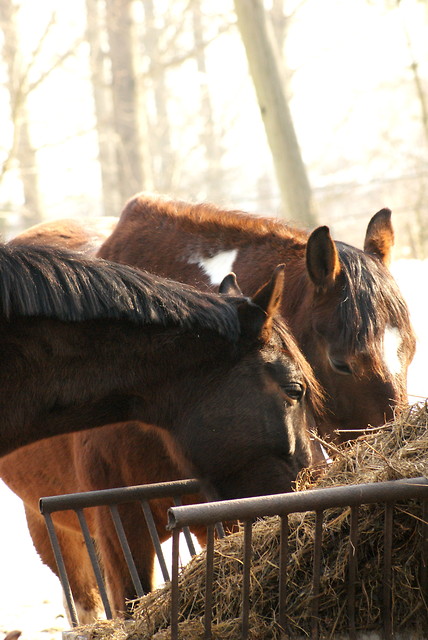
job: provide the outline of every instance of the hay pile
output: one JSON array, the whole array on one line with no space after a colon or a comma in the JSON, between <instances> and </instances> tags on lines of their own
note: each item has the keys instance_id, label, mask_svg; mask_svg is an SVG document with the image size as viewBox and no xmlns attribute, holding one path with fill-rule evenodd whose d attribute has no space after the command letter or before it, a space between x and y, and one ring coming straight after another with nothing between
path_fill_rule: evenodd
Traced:
<instances>
[{"instance_id":1,"label":"hay pile","mask_svg":"<svg viewBox=\"0 0 428 640\"><path fill-rule=\"evenodd\" d=\"M350 444L341 446L326 474L315 482L309 470L300 476L298 484L299 489L392 480L407 477L428 476L428 406L427 402L407 408L397 420ZM419 502L407 502L396 507L394 514L392 576L394 630L428 636L428 604L422 596L419 581L419 572L422 544L422 510ZM320 638L329 638L334 634L346 634L349 627L346 602L349 519L349 510L329 509L324 514L320 611ZM280 637L280 630L275 622L278 616L279 519L274 517L259 521L253 528L253 562L251 572L251 639L275 640ZM362 631L381 629L383 563L383 507L371 505L360 509L359 520L357 604L356 625ZM290 557L288 571L287 605L288 617L286 633L291 637L310 636L311 626L310 611L315 514L292 514L289 520ZM213 637L223 640L233 640L240 637L240 608L242 565L242 533L238 532L216 543L214 563L214 585ZM90 638L142 640L169 638L170 588L166 586L135 602L133 621L125 625L122 621L99 623L83 628ZM180 576L181 606L180 631L185 640L203 639L205 556L203 551L185 567Z\"/></svg>"}]
</instances>

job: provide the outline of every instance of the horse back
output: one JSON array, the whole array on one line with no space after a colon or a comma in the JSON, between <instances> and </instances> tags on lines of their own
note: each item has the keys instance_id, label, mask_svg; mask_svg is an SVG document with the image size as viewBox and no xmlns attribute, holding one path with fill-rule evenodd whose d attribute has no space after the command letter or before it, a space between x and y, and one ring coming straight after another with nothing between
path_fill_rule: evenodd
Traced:
<instances>
[{"instance_id":1,"label":"horse back","mask_svg":"<svg viewBox=\"0 0 428 640\"><path fill-rule=\"evenodd\" d=\"M304 269L304 259L307 236L305 232L293 229L277 220L221 209L210 203L193 204L143 193L134 197L125 205L116 228L99 249L97 256L130 265L205 289L209 288L216 289L225 276L233 270L238 274L240 285L246 295L253 295L263 283L269 280L273 271L278 264L286 262L289 274L295 269L301 274Z\"/></svg>"},{"instance_id":2,"label":"horse back","mask_svg":"<svg viewBox=\"0 0 428 640\"><path fill-rule=\"evenodd\" d=\"M112 232L117 223L117 218L111 217L99 217L80 221L72 219L62 219L44 222L31 227L10 240L10 244L17 245L44 245L63 248L81 253L86 256L93 256L97 251L100 245Z\"/></svg>"}]
</instances>

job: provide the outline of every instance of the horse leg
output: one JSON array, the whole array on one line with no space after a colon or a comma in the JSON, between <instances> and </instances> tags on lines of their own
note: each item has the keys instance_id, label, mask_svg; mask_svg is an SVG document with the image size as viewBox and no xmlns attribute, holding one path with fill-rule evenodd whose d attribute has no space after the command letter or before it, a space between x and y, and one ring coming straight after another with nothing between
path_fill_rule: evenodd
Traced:
<instances>
[{"instance_id":1,"label":"horse leg","mask_svg":"<svg viewBox=\"0 0 428 640\"><path fill-rule=\"evenodd\" d=\"M88 624L103 616L103 609L96 582L82 534L76 530L56 525L55 529L61 548L71 589L75 602L78 619L80 624ZM46 526L43 516L36 511L24 504L29 531L35 547L42 561L58 576L58 570ZM65 606L70 624L71 620L67 609Z\"/></svg>"},{"instance_id":2,"label":"horse leg","mask_svg":"<svg viewBox=\"0 0 428 640\"><path fill-rule=\"evenodd\" d=\"M110 603L116 615L126 614L127 608L126 601L135 599L137 595L111 516L107 508L101 507L96 509L96 513L94 521L96 543L104 571ZM153 586L155 551L140 506L135 504L119 505L119 513L142 587L145 594L151 591Z\"/></svg>"}]
</instances>

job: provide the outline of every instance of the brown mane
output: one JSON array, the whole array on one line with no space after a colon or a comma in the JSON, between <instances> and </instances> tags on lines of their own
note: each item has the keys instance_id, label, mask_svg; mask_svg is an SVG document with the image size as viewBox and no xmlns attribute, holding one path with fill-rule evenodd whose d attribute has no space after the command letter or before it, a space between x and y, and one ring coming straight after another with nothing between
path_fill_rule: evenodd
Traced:
<instances>
[{"instance_id":1,"label":"brown mane","mask_svg":"<svg viewBox=\"0 0 428 640\"><path fill-rule=\"evenodd\" d=\"M236 308L232 303L233 299L200 292L190 286L165 279L125 266L103 260L86 258L72 252L50 247L0 244L0 268L2 283L0 294L0 316L8 318L15 316L36 316L55 317L64 321L82 321L96 318L127 319L138 324L149 324L167 326L197 327L212 330L235 342L239 335L239 326Z\"/></svg>"},{"instance_id":2,"label":"brown mane","mask_svg":"<svg viewBox=\"0 0 428 640\"><path fill-rule=\"evenodd\" d=\"M141 193L128 202L124 209L126 213L123 219L127 219L131 225L133 219L141 216L141 207L147 204L144 215L147 221L151 220L154 227L161 231L163 217L168 225L173 224L190 234L196 234L219 245L227 244L236 247L259 241L264 242L268 237L270 242L277 240L281 246L285 240L291 241L303 250L309 236L305 231L296 229L278 220L247 213L239 210L224 210L211 203L199 203L193 204L160 196L154 199L152 194Z\"/></svg>"}]
</instances>

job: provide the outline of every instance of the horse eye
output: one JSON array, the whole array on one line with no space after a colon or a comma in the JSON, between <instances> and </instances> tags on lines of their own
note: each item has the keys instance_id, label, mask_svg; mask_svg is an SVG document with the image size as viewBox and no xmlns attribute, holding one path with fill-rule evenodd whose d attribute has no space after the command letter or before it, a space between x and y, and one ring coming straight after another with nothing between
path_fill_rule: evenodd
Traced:
<instances>
[{"instance_id":1,"label":"horse eye","mask_svg":"<svg viewBox=\"0 0 428 640\"><path fill-rule=\"evenodd\" d=\"M348 364L344 361L338 360L330 356L329 357L329 361L331 366L333 370L340 374L345 375L352 375L352 370Z\"/></svg>"},{"instance_id":2,"label":"horse eye","mask_svg":"<svg viewBox=\"0 0 428 640\"><path fill-rule=\"evenodd\" d=\"M304 394L305 389L303 384L298 383L291 383L282 386L283 391L292 399L297 401L301 400Z\"/></svg>"}]
</instances>

